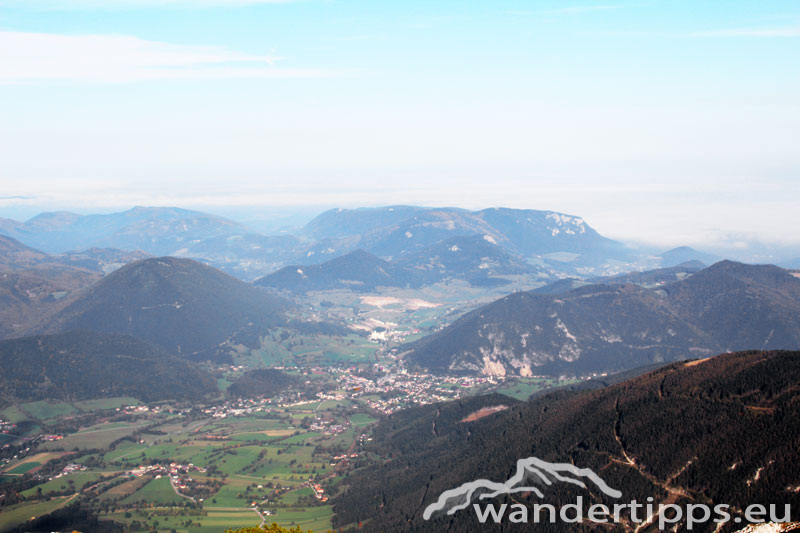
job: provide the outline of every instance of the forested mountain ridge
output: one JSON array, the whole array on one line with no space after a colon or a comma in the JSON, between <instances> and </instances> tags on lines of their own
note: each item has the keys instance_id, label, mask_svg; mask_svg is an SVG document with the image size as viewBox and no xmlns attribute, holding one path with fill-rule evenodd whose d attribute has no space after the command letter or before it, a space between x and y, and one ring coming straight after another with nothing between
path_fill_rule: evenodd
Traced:
<instances>
[{"instance_id":1,"label":"forested mountain ridge","mask_svg":"<svg viewBox=\"0 0 800 533\"><path fill-rule=\"evenodd\" d=\"M651 496L656 502L728 504L740 510L752 503L800 506L800 491L795 490L800 473L795 457L800 441L800 388L800 352L773 351L726 354L704 360L675 363L622 383L595 391L560 391L520 404L497 396L421 407L393 414L376 428L373 442L366 450L383 458L379 466L349 476L346 489L335 499L336 525L363 522L367 531L478 531L479 525L471 508L425 521L421 512L443 492L480 478L503 482L513 474L518 460L534 456L546 461L569 463L596 471L608 485L622 491L624 500L644 502ZM563 484L547 488L544 503L572 503L580 493L586 501L613 504L612 500L597 491L582 491ZM466 416L485 405L504 405L508 408L472 422L464 422ZM592 531L592 525L540 524L542 531ZM513 499L500 497L495 502L534 504L541 501L529 494L515 494ZM502 526L480 525L480 531L523 531L507 522ZM717 524L711 523L694 531L713 531ZM730 524L721 531L741 529Z\"/></svg>"},{"instance_id":2,"label":"forested mountain ridge","mask_svg":"<svg viewBox=\"0 0 800 533\"><path fill-rule=\"evenodd\" d=\"M649 364L745 349L792 349L800 346L800 280L787 271L771 265L752 265L723 261L676 282L649 289L633 284L587 285L555 294L538 294L534 291L515 293L468 313L441 331L410 344L404 350L406 359L413 364L438 372L534 375L580 375L619 371Z\"/></svg>"},{"instance_id":3,"label":"forested mountain ridge","mask_svg":"<svg viewBox=\"0 0 800 533\"><path fill-rule=\"evenodd\" d=\"M463 279L475 286L498 286L508 283L506 276L526 275L539 280L546 280L551 278L544 268L531 265L518 256L507 251L492 238L485 235L472 235L445 239L427 247L409 254L398 260L397 264L410 271L416 277L422 279L425 284L451 279Z\"/></svg>"},{"instance_id":4,"label":"forested mountain ridge","mask_svg":"<svg viewBox=\"0 0 800 533\"><path fill-rule=\"evenodd\" d=\"M343 289L359 292L372 292L391 287L416 288L448 280L463 280L475 286L501 286L509 283L508 276L531 275L545 280L550 277L542 268L532 266L521 259L505 252L501 247L479 236L446 239L391 262L359 249L319 264L289 266L256 280L255 285L293 292L302 292Z\"/></svg>"},{"instance_id":5,"label":"forested mountain ridge","mask_svg":"<svg viewBox=\"0 0 800 533\"><path fill-rule=\"evenodd\" d=\"M311 265L295 265L286 267L276 272L255 280L255 285L293 292L303 292L319 290L349 289L355 291L373 291L381 287L403 287L409 285L414 286L419 283L404 269L362 250L357 250L319 264Z\"/></svg>"},{"instance_id":6,"label":"forested mountain ridge","mask_svg":"<svg viewBox=\"0 0 800 533\"><path fill-rule=\"evenodd\" d=\"M174 400L196 400L216 391L216 380L190 363L154 345L126 335L75 331L56 335L43 335L0 341L0 403L49 399L73 401L110 397L132 396L143 401Z\"/></svg>"},{"instance_id":7,"label":"forested mountain ridge","mask_svg":"<svg viewBox=\"0 0 800 533\"><path fill-rule=\"evenodd\" d=\"M229 386L227 390L227 395L238 398L267 397L274 396L299 382L295 376L291 376L279 370L275 369L266 368L250 370L246 372Z\"/></svg>"},{"instance_id":8,"label":"forested mountain ridge","mask_svg":"<svg viewBox=\"0 0 800 533\"><path fill-rule=\"evenodd\" d=\"M234 343L258 348L260 334L273 327L288 324L284 314L288 303L260 289L193 260L168 257L161 257L134 262L110 274L82 292L67 306L49 319L39 332L52 333L79 329L101 332L129 334L156 344L172 353L195 359L226 359L227 348Z\"/></svg>"}]
</instances>

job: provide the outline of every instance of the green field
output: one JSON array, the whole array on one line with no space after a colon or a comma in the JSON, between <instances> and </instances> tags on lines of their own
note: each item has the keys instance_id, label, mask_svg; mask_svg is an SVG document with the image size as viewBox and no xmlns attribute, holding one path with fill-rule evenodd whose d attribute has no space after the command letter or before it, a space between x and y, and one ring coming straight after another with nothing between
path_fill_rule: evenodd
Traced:
<instances>
[{"instance_id":1,"label":"green field","mask_svg":"<svg viewBox=\"0 0 800 533\"><path fill-rule=\"evenodd\" d=\"M104 424L91 427L74 434L66 436L62 441L46 443L43 447L45 449L53 449L57 448L70 449L94 449L106 447L119 438L130 435L135 432L138 428L146 424L146 421L132 425Z\"/></svg>"},{"instance_id":2,"label":"green field","mask_svg":"<svg viewBox=\"0 0 800 533\"><path fill-rule=\"evenodd\" d=\"M124 406L137 405L141 403L133 397L116 397L114 398L109 398L74 402L73 406L83 411L106 410L119 408Z\"/></svg>"},{"instance_id":3,"label":"green field","mask_svg":"<svg viewBox=\"0 0 800 533\"><path fill-rule=\"evenodd\" d=\"M154 523L158 521L158 530L163 531L174 530L181 533L220 533L230 528L234 529L259 526L261 520L254 510L209 510L201 514L187 514L183 516L177 516L168 510L155 509L145 512L135 511L130 518L126 518L124 512L111 513L103 516L118 522L129 524L135 520L148 524L137 531L149 531ZM186 525L189 521L193 522L191 526Z\"/></svg>"},{"instance_id":4,"label":"green field","mask_svg":"<svg viewBox=\"0 0 800 533\"><path fill-rule=\"evenodd\" d=\"M132 476L125 476L114 481L121 479L125 481L118 483L109 489L101 493L99 497L100 501L111 500L123 500L136 492L150 482L153 478L149 476L134 477Z\"/></svg>"},{"instance_id":5,"label":"green field","mask_svg":"<svg viewBox=\"0 0 800 533\"><path fill-rule=\"evenodd\" d=\"M517 378L512 381L507 382L498 388L496 392L521 400L527 400L531 394L547 389L570 384L575 382L575 380L560 380L549 378Z\"/></svg>"},{"instance_id":6,"label":"green field","mask_svg":"<svg viewBox=\"0 0 800 533\"><path fill-rule=\"evenodd\" d=\"M114 450L109 451L103 456L107 462L123 462L127 459L133 460L138 457L142 457L143 452L141 451L146 449L146 446L126 440L117 445Z\"/></svg>"},{"instance_id":7,"label":"green field","mask_svg":"<svg viewBox=\"0 0 800 533\"><path fill-rule=\"evenodd\" d=\"M21 504L3 508L3 512L0 515L0 533L13 528L17 525L28 521L32 519L52 512L60 508L73 498L71 497L62 497L46 501Z\"/></svg>"},{"instance_id":8,"label":"green field","mask_svg":"<svg viewBox=\"0 0 800 533\"><path fill-rule=\"evenodd\" d=\"M80 411L85 412L114 409L128 405L140 405L137 399L130 397L109 398L74 402L72 403L41 400L33 402L24 403L18 406L11 406L0 411L0 418L16 423L26 420L48 420L62 416L68 416Z\"/></svg>"},{"instance_id":9,"label":"green field","mask_svg":"<svg viewBox=\"0 0 800 533\"><path fill-rule=\"evenodd\" d=\"M34 419L41 420L45 420L59 416L63 416L75 413L76 409L70 403L62 402L37 401L21 404L21 409L30 414Z\"/></svg>"},{"instance_id":10,"label":"green field","mask_svg":"<svg viewBox=\"0 0 800 533\"><path fill-rule=\"evenodd\" d=\"M20 475L28 472L41 465L39 462L31 461L19 465L6 471L6 474L13 475Z\"/></svg>"},{"instance_id":11,"label":"green field","mask_svg":"<svg viewBox=\"0 0 800 533\"><path fill-rule=\"evenodd\" d=\"M27 413L23 412L18 406L10 406L0 411L0 417L13 423L16 423L31 419L31 416Z\"/></svg>"},{"instance_id":12,"label":"green field","mask_svg":"<svg viewBox=\"0 0 800 533\"><path fill-rule=\"evenodd\" d=\"M282 505L291 506L297 505L298 501L301 497L313 496L314 492L312 488L308 487L305 487L300 489L294 490L285 494L281 496L279 500Z\"/></svg>"},{"instance_id":13,"label":"green field","mask_svg":"<svg viewBox=\"0 0 800 533\"><path fill-rule=\"evenodd\" d=\"M221 420L201 420L183 423L168 418L151 433L143 433L146 444L124 440L112 449L77 458L75 462L99 466L41 483L25 490L24 496L32 499L66 491L76 497L79 490L92 485L103 475L112 476L92 490L99 503L130 507L101 516L129 524L138 521L142 531L149 531L157 521L159 531L218 532L231 527L257 526L261 521L251 505L273 499L277 515L267 517L267 521L324 531L329 530L332 511L330 506L303 507L306 498L313 497L313 490L303 485L316 476L331 476L330 455L314 456L315 447L307 443L324 436L295 427L300 417L313 416L316 408L335 408L337 402L325 404L315 403L282 410L282 418L262 416L232 417ZM199 483L223 483L220 489L206 497L203 511L191 507L192 503L173 489L168 476L146 475L138 478L124 476L124 472L153 460L165 463L173 461L216 469L217 476L193 471L189 473ZM117 422L92 426L59 442L86 448L105 448L111 442L142 427L146 422L138 422L134 425ZM66 500L60 497L52 501L30 504L3 516L5 525L10 526L58 507ZM12 473L21 474L37 467L49 454L44 454L14 466ZM359 426L371 423L375 418L361 413L351 413L350 422ZM206 440L208 431L232 434L226 441ZM351 428L343 445L350 445L355 431ZM348 423L344 415L339 423Z\"/></svg>"},{"instance_id":14,"label":"green field","mask_svg":"<svg viewBox=\"0 0 800 533\"><path fill-rule=\"evenodd\" d=\"M236 364L244 364L251 367L292 366L303 367L313 365L331 365L361 363L374 361L377 345L369 342L363 337L354 334L343 337L334 337L323 335L299 335L293 332L280 330L274 330L269 337L262 339L261 348L236 355ZM289 336L282 338L281 333Z\"/></svg>"},{"instance_id":15,"label":"green field","mask_svg":"<svg viewBox=\"0 0 800 533\"><path fill-rule=\"evenodd\" d=\"M165 476L160 478L152 480L137 491L123 499L121 503L126 504L142 502L164 505L168 504L183 503L187 501L185 497L180 496L173 490L168 477Z\"/></svg>"},{"instance_id":16,"label":"green field","mask_svg":"<svg viewBox=\"0 0 800 533\"><path fill-rule=\"evenodd\" d=\"M37 489L41 488L42 494L45 495L51 492L58 492L70 489L71 486L76 489L80 489L87 483L95 481L103 474L86 472L75 472L63 477L51 480L21 492L21 494L27 498L37 494Z\"/></svg>"},{"instance_id":17,"label":"green field","mask_svg":"<svg viewBox=\"0 0 800 533\"><path fill-rule=\"evenodd\" d=\"M250 441L268 442L278 440L283 437L275 436L270 436L263 432L245 432L232 435L230 440L241 442L252 442Z\"/></svg>"},{"instance_id":18,"label":"green field","mask_svg":"<svg viewBox=\"0 0 800 533\"><path fill-rule=\"evenodd\" d=\"M282 526L292 526L299 525L302 530L311 529L314 531L326 531L330 529L331 525L330 521L333 514L331 506L314 507L297 509L278 509L276 514L267 518L267 523L275 522Z\"/></svg>"},{"instance_id":19,"label":"green field","mask_svg":"<svg viewBox=\"0 0 800 533\"><path fill-rule=\"evenodd\" d=\"M356 413L350 416L350 421L353 426L361 427L369 425L377 421L377 418L372 417L368 415L361 413Z\"/></svg>"},{"instance_id":20,"label":"green field","mask_svg":"<svg viewBox=\"0 0 800 533\"><path fill-rule=\"evenodd\" d=\"M63 493L84 504L90 502L100 506L101 517L131 524L138 522L136 530L150 531L157 521L159 531L220 532L227 528L255 526L262 522L253 505L276 512L266 522L325 531L329 529L332 512L331 506L319 505L308 485L311 480L330 487L332 452L319 446L336 446L346 450L375 418L361 411L361 400L314 400L288 407L266 401L262 410L246 415L214 418L198 413L143 412L131 420L122 413L107 413L120 406L137 403L131 398L110 398L70 403L31 402L4 410L5 419L41 419L49 421L63 415L82 417L87 413L106 411L93 420L109 420L66 435L62 441L36 442L36 447L28 456L12 465L5 478L18 479L58 454L54 450L92 450L92 454L74 455L68 461L86 465L86 469L27 487L22 495L32 501L24 506L4 509L2 525L9 527L63 505L65 498L55 495ZM156 472L135 478L130 472L145 465L181 463L181 482L190 485L184 491L203 499L202 507L174 491L168 475ZM341 435L329 435L302 427L321 421L348 427ZM304 357L325 357L316 344L320 339L312 339L291 348L296 353L304 351ZM331 379L325 375L298 376L319 383ZM348 341L348 348L357 347L357 343Z\"/></svg>"}]
</instances>

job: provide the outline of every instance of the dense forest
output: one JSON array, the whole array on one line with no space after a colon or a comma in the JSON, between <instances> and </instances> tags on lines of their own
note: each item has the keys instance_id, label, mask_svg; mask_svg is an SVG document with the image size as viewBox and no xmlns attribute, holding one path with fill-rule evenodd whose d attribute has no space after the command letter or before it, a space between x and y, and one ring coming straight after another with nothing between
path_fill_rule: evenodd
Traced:
<instances>
[{"instance_id":1,"label":"dense forest","mask_svg":"<svg viewBox=\"0 0 800 533\"><path fill-rule=\"evenodd\" d=\"M255 348L259 347L259 337L271 328L287 324L285 312L289 306L287 302L213 268L193 260L170 257L160 257L133 262L113 272L86 289L38 329L36 333L53 333L80 330L128 334L155 344L174 354L198 360L210 359L229 360L228 343L240 344Z\"/></svg>"},{"instance_id":2,"label":"dense forest","mask_svg":"<svg viewBox=\"0 0 800 533\"><path fill-rule=\"evenodd\" d=\"M227 390L228 395L238 398L242 398L264 396L274 396L290 387L298 381L295 377L290 376L279 370L273 369L255 369L244 373L241 377L229 386Z\"/></svg>"},{"instance_id":3,"label":"dense forest","mask_svg":"<svg viewBox=\"0 0 800 533\"><path fill-rule=\"evenodd\" d=\"M518 405L499 395L419 408L393 414L378 426L369 453L380 459L380 466L352 474L345 482L347 489L335 499L336 526L363 522L367 531L473 531L480 525L470 509L424 521L421 513L444 491L481 478L502 482L514 475L518 460L534 456L546 461L569 463L594 470L611 486L623 491L623 500L687 503L725 503L740 509L751 503L800 505L800 493L795 489L800 475L795 453L800 447L800 352L747 352L724 355L693 363L675 363L637 378L602 389L558 391ZM546 503L561 504L574 501L578 494L591 501L613 504L607 496L560 483L547 488ZM468 416L484 405L507 405L507 409L473 421ZM591 525L544 524L542 531L592 531ZM529 505L540 501L530 495L516 494L512 501ZM496 530L516 530L507 523ZM511 498L498 498L496 503L511 502Z\"/></svg>"},{"instance_id":4,"label":"dense forest","mask_svg":"<svg viewBox=\"0 0 800 533\"><path fill-rule=\"evenodd\" d=\"M167 353L162 348L126 335L106 334L82 331L53 335L43 335L0 341L0 404L43 399L78 400L120 396L133 396L143 401L174 400L196 400L216 390L216 383L212 376L185 360Z\"/></svg>"}]
</instances>

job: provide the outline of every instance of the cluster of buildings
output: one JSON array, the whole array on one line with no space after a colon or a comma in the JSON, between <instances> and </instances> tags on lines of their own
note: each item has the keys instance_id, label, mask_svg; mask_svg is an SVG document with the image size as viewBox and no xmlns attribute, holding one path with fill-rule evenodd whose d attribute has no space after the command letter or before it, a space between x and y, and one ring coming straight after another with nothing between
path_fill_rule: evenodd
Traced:
<instances>
[{"instance_id":1,"label":"cluster of buildings","mask_svg":"<svg viewBox=\"0 0 800 533\"><path fill-rule=\"evenodd\" d=\"M316 498L322 502L326 502L328 499L328 497L324 495L324 491L321 485L317 483L313 483L311 486L314 492Z\"/></svg>"},{"instance_id":2,"label":"cluster of buildings","mask_svg":"<svg viewBox=\"0 0 800 533\"><path fill-rule=\"evenodd\" d=\"M499 384L498 378L491 376L443 376L421 373L411 373L401 368L392 368L376 363L373 368L376 378L365 377L348 368L333 371L340 385L337 391L321 392L316 395L321 399L339 400L350 399L360 400L372 409L388 414L412 405L421 405L458 399L471 389Z\"/></svg>"},{"instance_id":3,"label":"cluster of buildings","mask_svg":"<svg viewBox=\"0 0 800 533\"><path fill-rule=\"evenodd\" d=\"M5 419L0 419L0 433L4 433L6 434L10 433L16 428L15 424L9 421L3 420Z\"/></svg>"},{"instance_id":4,"label":"cluster of buildings","mask_svg":"<svg viewBox=\"0 0 800 533\"><path fill-rule=\"evenodd\" d=\"M229 416L241 416L270 410L275 407L283 408L288 407L295 407L315 401L307 399L302 392L292 391L285 391L279 395L268 398L262 397L227 400L220 404L207 407L203 409L203 413L218 419L225 418Z\"/></svg>"},{"instance_id":5,"label":"cluster of buildings","mask_svg":"<svg viewBox=\"0 0 800 533\"><path fill-rule=\"evenodd\" d=\"M346 460L350 458L357 458L359 454L357 453L348 453L350 454L344 453L346 454L337 455L332 457L332 460L337 461L342 461ZM331 467L335 465L335 463L331 463Z\"/></svg>"},{"instance_id":6,"label":"cluster of buildings","mask_svg":"<svg viewBox=\"0 0 800 533\"><path fill-rule=\"evenodd\" d=\"M161 407L157 406L149 407L145 405L131 405L129 406L124 406L116 409L116 411L121 412L125 414L132 414L151 413L151 412L156 414L161 412Z\"/></svg>"},{"instance_id":7,"label":"cluster of buildings","mask_svg":"<svg viewBox=\"0 0 800 533\"><path fill-rule=\"evenodd\" d=\"M127 474L136 477L140 477L147 474L156 476L157 477L162 475L179 476L187 473L191 471L206 472L206 469L198 467L191 463L185 465L179 463L173 462L168 465L162 465L158 464L152 465L146 465L140 466L127 472Z\"/></svg>"},{"instance_id":8,"label":"cluster of buildings","mask_svg":"<svg viewBox=\"0 0 800 533\"><path fill-rule=\"evenodd\" d=\"M420 330L416 328L406 329L385 329L375 329L371 331L368 337L369 341L379 343L394 343L398 344L402 343L407 336L419 333Z\"/></svg>"},{"instance_id":9,"label":"cluster of buildings","mask_svg":"<svg viewBox=\"0 0 800 533\"><path fill-rule=\"evenodd\" d=\"M31 449L29 446L24 449L19 451L18 453L11 457L0 458L0 468L16 460L25 457L29 453ZM7 448L11 445L7 444L2 447Z\"/></svg>"},{"instance_id":10,"label":"cluster of buildings","mask_svg":"<svg viewBox=\"0 0 800 533\"><path fill-rule=\"evenodd\" d=\"M87 467L81 464L75 463L70 463L64 467L60 473L56 475L50 479L56 479L67 475L74 472L80 471L87 470Z\"/></svg>"},{"instance_id":11,"label":"cluster of buildings","mask_svg":"<svg viewBox=\"0 0 800 533\"><path fill-rule=\"evenodd\" d=\"M203 409L203 413L217 419L225 418L229 416L240 416L264 410L267 405L271 404L271 400L263 398L251 398L232 401L227 401L221 404L208 407Z\"/></svg>"},{"instance_id":12,"label":"cluster of buildings","mask_svg":"<svg viewBox=\"0 0 800 533\"><path fill-rule=\"evenodd\" d=\"M144 466L140 466L125 473L135 477L140 477L146 474L166 474L166 468L161 465L146 465Z\"/></svg>"},{"instance_id":13,"label":"cluster of buildings","mask_svg":"<svg viewBox=\"0 0 800 533\"><path fill-rule=\"evenodd\" d=\"M347 428L347 426L327 418L317 418L309 427L310 431L320 432L329 435L336 435L344 432Z\"/></svg>"}]
</instances>

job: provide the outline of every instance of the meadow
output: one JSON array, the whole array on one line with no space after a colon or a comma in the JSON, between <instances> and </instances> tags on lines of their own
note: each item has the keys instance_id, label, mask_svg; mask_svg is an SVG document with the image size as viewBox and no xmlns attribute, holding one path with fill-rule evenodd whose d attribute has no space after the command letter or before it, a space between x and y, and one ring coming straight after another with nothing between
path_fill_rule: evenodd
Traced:
<instances>
[{"instance_id":1,"label":"meadow","mask_svg":"<svg viewBox=\"0 0 800 533\"><path fill-rule=\"evenodd\" d=\"M325 498L334 490L333 480L340 480L329 447L354 447L361 430L377 420L347 401L313 401L282 407L269 407L263 411L221 418L190 418L175 415L150 413L128 422L112 421L89 426L58 441L40 444L41 451L7 465L7 476L20 478L52 461L61 460L86 465L83 470L44 478L21 492L28 502L3 509L0 527L8 528L62 506L71 498L97 513L99 517L124 523L134 531L218 532L230 527L256 526L264 521L325 531L331 526L332 508L315 496L311 482L326 486ZM301 427L305 420L318 417L349 427L344 433L330 434ZM74 411L43 402L30 409L41 416ZM68 405L75 409L114 409L122 400ZM179 465L179 474L169 474L169 465ZM79 450L66 455L60 450Z\"/></svg>"}]
</instances>

